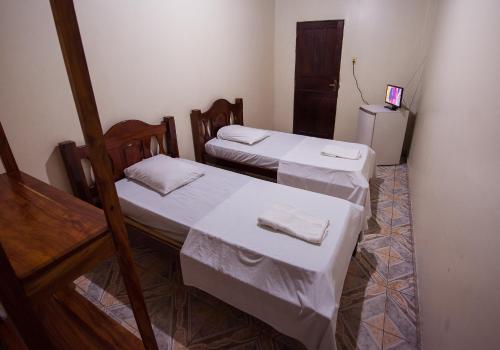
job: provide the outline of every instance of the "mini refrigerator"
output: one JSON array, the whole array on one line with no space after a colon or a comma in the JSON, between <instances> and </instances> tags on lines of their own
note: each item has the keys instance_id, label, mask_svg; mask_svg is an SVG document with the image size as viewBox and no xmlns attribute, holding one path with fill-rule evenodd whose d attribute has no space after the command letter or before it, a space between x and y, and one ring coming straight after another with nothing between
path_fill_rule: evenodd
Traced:
<instances>
[{"instance_id":1,"label":"mini refrigerator","mask_svg":"<svg viewBox=\"0 0 500 350\"><path fill-rule=\"evenodd\" d=\"M379 105L362 105L359 109L357 132L357 142L370 146L376 153L376 165L392 165L399 164L408 120L408 110L391 110Z\"/></svg>"}]
</instances>

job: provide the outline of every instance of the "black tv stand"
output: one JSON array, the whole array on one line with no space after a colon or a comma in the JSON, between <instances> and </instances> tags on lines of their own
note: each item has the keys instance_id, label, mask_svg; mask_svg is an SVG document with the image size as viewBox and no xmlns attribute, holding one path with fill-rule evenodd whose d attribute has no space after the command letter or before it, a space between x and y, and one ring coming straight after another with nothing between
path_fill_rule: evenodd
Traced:
<instances>
[{"instance_id":1,"label":"black tv stand","mask_svg":"<svg viewBox=\"0 0 500 350\"><path fill-rule=\"evenodd\" d=\"M383 107L391 110L394 111L398 110L398 107L396 106L390 105L386 105Z\"/></svg>"}]
</instances>

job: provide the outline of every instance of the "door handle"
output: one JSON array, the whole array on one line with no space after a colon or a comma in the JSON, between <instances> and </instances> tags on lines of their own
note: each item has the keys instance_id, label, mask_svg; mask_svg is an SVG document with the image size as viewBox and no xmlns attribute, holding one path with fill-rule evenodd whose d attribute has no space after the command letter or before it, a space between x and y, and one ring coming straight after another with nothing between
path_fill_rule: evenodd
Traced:
<instances>
[{"instance_id":1,"label":"door handle","mask_svg":"<svg viewBox=\"0 0 500 350\"><path fill-rule=\"evenodd\" d=\"M330 83L329 86L330 87L334 89L338 88L337 87L337 80L334 80L334 82Z\"/></svg>"}]
</instances>

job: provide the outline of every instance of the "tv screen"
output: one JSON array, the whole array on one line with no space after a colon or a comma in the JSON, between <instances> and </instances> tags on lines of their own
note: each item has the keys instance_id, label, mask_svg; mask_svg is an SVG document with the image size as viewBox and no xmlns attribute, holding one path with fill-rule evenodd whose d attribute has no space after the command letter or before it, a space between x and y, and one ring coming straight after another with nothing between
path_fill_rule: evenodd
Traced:
<instances>
[{"instance_id":1,"label":"tv screen","mask_svg":"<svg viewBox=\"0 0 500 350\"><path fill-rule=\"evenodd\" d=\"M397 108L400 108L403 94L403 88L401 87L396 86L392 85L387 85L386 97L385 102Z\"/></svg>"}]
</instances>

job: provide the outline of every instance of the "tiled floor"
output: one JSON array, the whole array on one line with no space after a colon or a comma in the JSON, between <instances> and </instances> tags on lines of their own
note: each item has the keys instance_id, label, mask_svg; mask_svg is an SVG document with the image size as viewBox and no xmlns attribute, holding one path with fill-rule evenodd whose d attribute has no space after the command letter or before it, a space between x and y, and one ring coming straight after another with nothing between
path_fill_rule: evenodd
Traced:
<instances>
[{"instance_id":1,"label":"tiled floor","mask_svg":"<svg viewBox=\"0 0 500 350\"><path fill-rule=\"evenodd\" d=\"M369 228L358 248L358 253L351 261L343 291L337 325L337 344L339 349L417 349L419 343L418 334L418 315L413 258L413 246L407 172L406 165L379 168L372 184L371 201L374 216L371 220ZM282 335L262 322L200 291L183 286L176 253L139 235L132 235L134 254L155 332L161 349L303 349L301 345L292 339ZM79 291L108 314L134 333L138 334L116 262L109 260L76 281Z\"/></svg>"},{"instance_id":2,"label":"tiled floor","mask_svg":"<svg viewBox=\"0 0 500 350\"><path fill-rule=\"evenodd\" d=\"M357 347L361 349L419 349L418 324L418 308L415 282L416 280L414 265L410 204L408 190L408 177L406 164L401 166L378 167L376 179L371 183L371 201L373 216L363 240L359 245L356 257L352 259L344 286L337 326L337 343L339 349L351 349Z\"/></svg>"}]
</instances>

